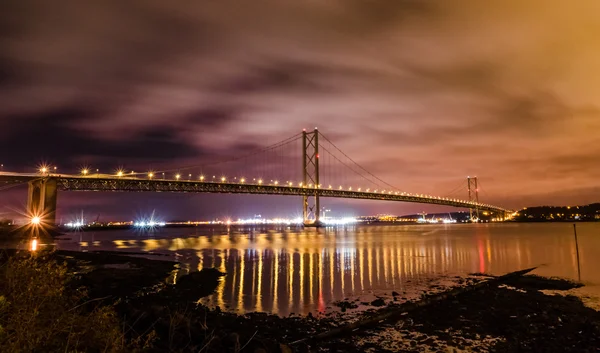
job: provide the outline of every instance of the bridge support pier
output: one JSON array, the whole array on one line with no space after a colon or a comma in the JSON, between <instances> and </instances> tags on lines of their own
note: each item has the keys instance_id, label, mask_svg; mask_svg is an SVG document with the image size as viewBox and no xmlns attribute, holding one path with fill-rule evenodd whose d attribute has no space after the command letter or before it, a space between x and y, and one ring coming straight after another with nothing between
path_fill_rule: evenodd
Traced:
<instances>
[{"instance_id":1,"label":"bridge support pier","mask_svg":"<svg viewBox=\"0 0 600 353\"><path fill-rule=\"evenodd\" d=\"M52 227L56 224L57 192L57 180L54 178L40 178L29 182L28 198L27 203L27 212L29 217L39 217L44 225Z\"/></svg>"}]
</instances>

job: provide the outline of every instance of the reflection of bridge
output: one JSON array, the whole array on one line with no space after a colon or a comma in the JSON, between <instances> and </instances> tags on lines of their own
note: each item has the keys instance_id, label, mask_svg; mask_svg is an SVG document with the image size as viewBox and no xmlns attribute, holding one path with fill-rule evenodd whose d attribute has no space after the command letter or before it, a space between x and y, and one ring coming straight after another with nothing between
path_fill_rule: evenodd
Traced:
<instances>
[{"instance_id":1,"label":"reflection of bridge","mask_svg":"<svg viewBox=\"0 0 600 353\"><path fill-rule=\"evenodd\" d=\"M284 195L302 196L304 219L306 224L320 224L320 197L327 197L395 201L442 205L465 208L475 211L477 217L480 210L490 212L498 219L506 219L511 211L495 206L478 202L477 178L468 178L469 200L433 196L403 192L373 175L351 159L331 142L325 138L326 144L319 152L319 136L324 136L315 129L313 132L305 132L250 154L220 162L155 172L138 173L119 170L112 174L90 174L88 169L82 170L80 175L50 173L45 166L37 174L9 173L0 173L0 191L3 185L29 184L28 211L32 217L38 216L50 224L54 224L58 191L109 191L132 192L179 192ZM211 179L206 172L214 170L214 165L219 165L221 170L228 169L231 176L231 168L223 168L223 164L245 164L258 178L245 178L233 169L233 173L241 176L232 178L213 175ZM302 143L302 158L293 164L294 154L285 150L297 141ZM293 167L288 167L290 159L293 165L302 167L300 182L294 182ZM190 173L182 177L181 171L197 171L200 168L202 174ZM323 183L323 173L326 177L327 184Z\"/></svg>"}]
</instances>

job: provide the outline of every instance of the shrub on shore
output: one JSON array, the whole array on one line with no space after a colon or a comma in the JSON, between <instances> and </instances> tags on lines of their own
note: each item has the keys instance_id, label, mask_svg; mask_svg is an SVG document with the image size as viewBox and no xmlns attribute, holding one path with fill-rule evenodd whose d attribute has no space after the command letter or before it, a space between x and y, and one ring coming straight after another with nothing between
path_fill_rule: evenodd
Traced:
<instances>
[{"instance_id":1,"label":"shrub on shore","mask_svg":"<svg viewBox=\"0 0 600 353\"><path fill-rule=\"evenodd\" d=\"M15 255L6 260L0 267L0 346L3 352L37 351L42 352L65 351L94 351L113 352L126 350L126 344L119 320L111 306L93 306L93 303L87 302L85 290L75 290L68 287L73 275L68 272L66 265L57 263L47 255Z\"/></svg>"}]
</instances>

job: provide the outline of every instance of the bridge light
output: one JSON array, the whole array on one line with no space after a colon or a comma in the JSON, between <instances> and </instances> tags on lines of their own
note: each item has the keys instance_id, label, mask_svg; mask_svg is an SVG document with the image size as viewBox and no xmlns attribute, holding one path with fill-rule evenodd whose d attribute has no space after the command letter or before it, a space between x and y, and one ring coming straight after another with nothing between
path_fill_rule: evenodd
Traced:
<instances>
[{"instance_id":1,"label":"bridge light","mask_svg":"<svg viewBox=\"0 0 600 353\"><path fill-rule=\"evenodd\" d=\"M293 186L293 182L289 182L288 184L291 188Z\"/></svg>"},{"instance_id":2,"label":"bridge light","mask_svg":"<svg viewBox=\"0 0 600 353\"><path fill-rule=\"evenodd\" d=\"M30 223L33 225L40 225L41 223L41 218L39 216L35 216L31 218Z\"/></svg>"},{"instance_id":3,"label":"bridge light","mask_svg":"<svg viewBox=\"0 0 600 353\"><path fill-rule=\"evenodd\" d=\"M150 172L149 171L148 176L151 180L154 176L154 173L153 172Z\"/></svg>"},{"instance_id":4,"label":"bridge light","mask_svg":"<svg viewBox=\"0 0 600 353\"><path fill-rule=\"evenodd\" d=\"M85 176L86 175L89 173L89 170L85 168L81 171L81 174Z\"/></svg>"},{"instance_id":5,"label":"bridge light","mask_svg":"<svg viewBox=\"0 0 600 353\"><path fill-rule=\"evenodd\" d=\"M359 193L361 190L361 188L358 188Z\"/></svg>"},{"instance_id":6,"label":"bridge light","mask_svg":"<svg viewBox=\"0 0 600 353\"><path fill-rule=\"evenodd\" d=\"M299 184L299 187L302 187L303 185L303 184L301 181Z\"/></svg>"},{"instance_id":7,"label":"bridge light","mask_svg":"<svg viewBox=\"0 0 600 353\"><path fill-rule=\"evenodd\" d=\"M341 186L339 186L339 190L342 190L344 188Z\"/></svg>"},{"instance_id":8,"label":"bridge light","mask_svg":"<svg viewBox=\"0 0 600 353\"><path fill-rule=\"evenodd\" d=\"M48 168L44 166L40 168L40 172L42 173L46 173L48 172Z\"/></svg>"},{"instance_id":9,"label":"bridge light","mask_svg":"<svg viewBox=\"0 0 600 353\"><path fill-rule=\"evenodd\" d=\"M347 190L352 191L352 187L348 187L350 188Z\"/></svg>"},{"instance_id":10,"label":"bridge light","mask_svg":"<svg viewBox=\"0 0 600 353\"><path fill-rule=\"evenodd\" d=\"M260 186L263 182L263 180L261 179L260 180L259 178L258 183Z\"/></svg>"},{"instance_id":11,"label":"bridge light","mask_svg":"<svg viewBox=\"0 0 600 353\"><path fill-rule=\"evenodd\" d=\"M308 186L309 188L313 186L312 182L311 184L310 182Z\"/></svg>"},{"instance_id":12,"label":"bridge light","mask_svg":"<svg viewBox=\"0 0 600 353\"><path fill-rule=\"evenodd\" d=\"M332 189L332 185L329 185L328 188L331 189Z\"/></svg>"},{"instance_id":13,"label":"bridge light","mask_svg":"<svg viewBox=\"0 0 600 353\"><path fill-rule=\"evenodd\" d=\"M117 172L117 175L118 177L122 177L123 176L123 172L124 171L120 170ZM87 174L87 171L85 171L84 175Z\"/></svg>"},{"instance_id":14,"label":"bridge light","mask_svg":"<svg viewBox=\"0 0 600 353\"><path fill-rule=\"evenodd\" d=\"M205 178L204 175L201 175L200 177L200 181L204 181Z\"/></svg>"},{"instance_id":15,"label":"bridge light","mask_svg":"<svg viewBox=\"0 0 600 353\"><path fill-rule=\"evenodd\" d=\"M176 174L175 178L177 179L175 180L179 180L181 177L181 175L180 174Z\"/></svg>"},{"instance_id":16,"label":"bridge light","mask_svg":"<svg viewBox=\"0 0 600 353\"><path fill-rule=\"evenodd\" d=\"M367 187L366 192L370 192L370 188L368 188Z\"/></svg>"},{"instance_id":17,"label":"bridge light","mask_svg":"<svg viewBox=\"0 0 600 353\"><path fill-rule=\"evenodd\" d=\"M223 184L226 180L226 179L223 175L223 177L221 177L221 181Z\"/></svg>"},{"instance_id":18,"label":"bridge light","mask_svg":"<svg viewBox=\"0 0 600 353\"><path fill-rule=\"evenodd\" d=\"M245 182L245 178L241 178L240 181L242 183L244 183Z\"/></svg>"},{"instance_id":19,"label":"bridge light","mask_svg":"<svg viewBox=\"0 0 600 353\"><path fill-rule=\"evenodd\" d=\"M278 181L276 179L274 182L274 185L278 185Z\"/></svg>"}]
</instances>

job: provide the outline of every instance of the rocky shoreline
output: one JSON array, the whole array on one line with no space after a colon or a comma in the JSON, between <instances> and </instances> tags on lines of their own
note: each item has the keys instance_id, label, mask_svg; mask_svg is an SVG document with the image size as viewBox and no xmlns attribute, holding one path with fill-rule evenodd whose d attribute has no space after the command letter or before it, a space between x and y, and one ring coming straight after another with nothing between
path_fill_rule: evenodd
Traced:
<instances>
[{"instance_id":1,"label":"rocky shoreline","mask_svg":"<svg viewBox=\"0 0 600 353\"><path fill-rule=\"evenodd\" d=\"M152 343L144 351L215 352L450 352L474 351L515 352L598 352L600 345L600 313L584 305L578 297L559 294L579 285L563 280L529 276L513 278L502 283L449 297L404 313L399 317L378 321L373 325L337 335L325 340L314 340L315 336L354 322L385 316L386 312L401 310L404 303L422 300L433 293L445 292L448 288L435 285L423 291L422 298L411 299L395 292L368 302L361 302L357 299L335 303L339 310L316 317L312 315L283 317L261 313L236 314L225 312L220 307L210 308L197 304L199 299L212 293L225 275L214 269L208 269L178 278L173 284L173 277L178 269L178 263L107 253L88 253L57 251L50 255L58 262L66 262L69 269L77 275L72 288L87 287L91 305L112 305L127 328L128 339L138 339L152 331ZM457 279L455 286L467 287L490 280L485 274ZM543 294L543 290L552 290L556 295Z\"/></svg>"}]
</instances>

